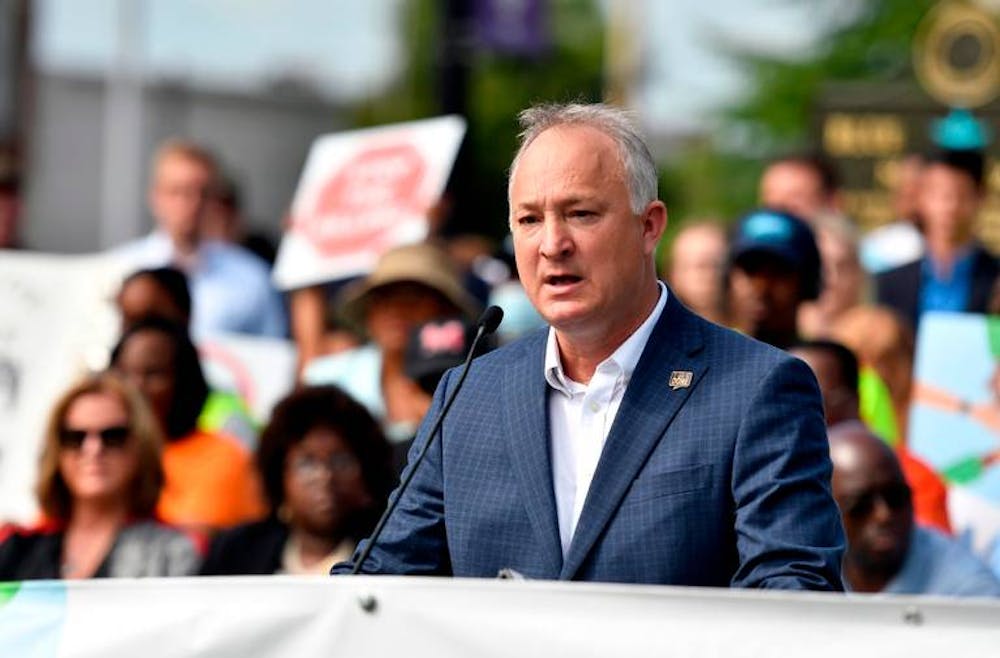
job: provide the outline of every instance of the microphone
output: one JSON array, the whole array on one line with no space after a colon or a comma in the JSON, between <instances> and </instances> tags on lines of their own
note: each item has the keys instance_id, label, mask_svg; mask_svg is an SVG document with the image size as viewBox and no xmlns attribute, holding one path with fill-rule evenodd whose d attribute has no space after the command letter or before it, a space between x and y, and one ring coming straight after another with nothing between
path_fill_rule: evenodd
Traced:
<instances>
[{"instance_id":1,"label":"microphone","mask_svg":"<svg viewBox=\"0 0 1000 658\"><path fill-rule=\"evenodd\" d=\"M357 575L374 547L388 520L400 501L438 434L444 419L453 403L465 380L479 343L485 337L495 332L503 319L503 310L497 306L490 306L483 312L477 323L477 331L468 352L458 379L431 427L428 438L409 471L397 489L395 495L380 518L365 547L357 559L350 574Z\"/></svg>"}]
</instances>

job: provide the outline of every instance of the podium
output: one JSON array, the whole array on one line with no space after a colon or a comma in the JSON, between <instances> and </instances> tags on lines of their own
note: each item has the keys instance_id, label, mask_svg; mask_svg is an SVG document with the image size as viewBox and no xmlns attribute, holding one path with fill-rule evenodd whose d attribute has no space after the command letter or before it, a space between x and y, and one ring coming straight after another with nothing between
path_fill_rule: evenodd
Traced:
<instances>
[{"instance_id":1,"label":"podium","mask_svg":"<svg viewBox=\"0 0 1000 658\"><path fill-rule=\"evenodd\" d=\"M1000 650L1000 602L919 597L896 597L532 581L381 577L272 577L250 577L0 583L0 655L21 657L192 656L234 657L389 656L396 658L495 656L656 656L799 657L934 656L996 656Z\"/></svg>"}]
</instances>

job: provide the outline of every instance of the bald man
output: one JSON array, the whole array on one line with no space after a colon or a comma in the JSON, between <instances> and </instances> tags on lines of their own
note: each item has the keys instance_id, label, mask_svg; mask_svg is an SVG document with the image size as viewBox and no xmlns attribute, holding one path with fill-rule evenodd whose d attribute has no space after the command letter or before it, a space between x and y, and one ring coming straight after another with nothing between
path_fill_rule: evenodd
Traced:
<instances>
[{"instance_id":1,"label":"bald man","mask_svg":"<svg viewBox=\"0 0 1000 658\"><path fill-rule=\"evenodd\" d=\"M789 156L773 161L766 167L760 179L759 192L760 205L789 212L810 221L822 213L839 212L842 206L839 191L839 178L831 162L819 155L803 154Z\"/></svg>"},{"instance_id":2,"label":"bald man","mask_svg":"<svg viewBox=\"0 0 1000 658\"><path fill-rule=\"evenodd\" d=\"M866 593L925 594L957 596L1000 596L1000 583L991 571L962 545L942 534L915 524L910 491L893 451L860 423L849 423L832 429L829 436L831 455L834 468L832 482L834 497L840 509L848 541L843 567L844 580L853 591Z\"/></svg>"},{"instance_id":3,"label":"bald man","mask_svg":"<svg viewBox=\"0 0 1000 658\"><path fill-rule=\"evenodd\" d=\"M720 223L712 221L699 221L688 224L678 232L673 241L670 252L669 267L667 278L671 288L688 307L703 317L720 324L724 321L722 309L723 278L728 248L725 230Z\"/></svg>"}]
</instances>

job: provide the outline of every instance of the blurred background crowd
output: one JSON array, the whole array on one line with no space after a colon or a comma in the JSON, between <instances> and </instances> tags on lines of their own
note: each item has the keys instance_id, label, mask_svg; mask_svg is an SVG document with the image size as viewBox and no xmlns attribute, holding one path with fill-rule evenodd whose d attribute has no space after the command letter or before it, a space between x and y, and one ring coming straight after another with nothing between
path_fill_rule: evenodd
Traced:
<instances>
[{"instance_id":1,"label":"blurred background crowd","mask_svg":"<svg viewBox=\"0 0 1000 658\"><path fill-rule=\"evenodd\" d=\"M834 465L833 487L849 540L844 579L854 591L1000 596L1000 532L974 538L949 498L962 486L989 477L1000 445L1000 326L1000 187L993 136L1000 118L1000 5L982 0L813 0L809 2L525 0L383 0L368 3L1 0L0 45L0 247L16 252L105 253L123 265L115 285L116 339L49 407L43 437L1 437L38 443L37 520L0 529L0 579L207 574L325 573L370 531L396 481L441 374L464 360L476 316L489 304L501 305L506 317L491 349L544 326L520 288L507 228L505 171L515 147L515 113L535 101L606 101L631 108L662 163L660 194L670 210L670 227L657 259L672 293L704 317L796 354L813 368L823 394ZM469 127L444 193L426 212L427 239L390 248L361 276L279 291L270 274L310 142L320 134L442 115L461 114ZM265 418L254 414L238 390L208 384L203 338L222 334L245 334L294 344L296 358L288 385ZM914 375L922 325L928 313L964 313L982 318L994 362L977 398L965 399ZM969 463L937 464L909 441L916 403L965 418L988 437ZM985 496L980 527L994 525L1000 498Z\"/></svg>"}]
</instances>

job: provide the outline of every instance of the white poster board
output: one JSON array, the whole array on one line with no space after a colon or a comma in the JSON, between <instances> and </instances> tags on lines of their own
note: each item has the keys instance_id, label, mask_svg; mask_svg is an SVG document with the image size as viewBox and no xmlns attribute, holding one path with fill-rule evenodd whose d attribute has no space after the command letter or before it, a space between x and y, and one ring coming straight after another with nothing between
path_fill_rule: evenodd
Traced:
<instances>
[{"instance_id":1,"label":"white poster board","mask_svg":"<svg viewBox=\"0 0 1000 658\"><path fill-rule=\"evenodd\" d=\"M246 405L254 421L262 425L266 423L275 404L282 398L292 392L295 385L297 352L292 342L280 339L233 334L216 334L198 340L198 349L205 376L211 389L237 394Z\"/></svg>"},{"instance_id":2,"label":"white poster board","mask_svg":"<svg viewBox=\"0 0 1000 658\"><path fill-rule=\"evenodd\" d=\"M0 522L7 520L26 522L33 520L36 510L33 489L41 440L49 411L56 398L77 378L88 370L106 367L107 348L118 332L118 319L110 302L121 281L121 268L116 262L100 256L69 256L0 250L0 415Z\"/></svg>"},{"instance_id":3,"label":"white poster board","mask_svg":"<svg viewBox=\"0 0 1000 658\"><path fill-rule=\"evenodd\" d=\"M428 231L427 212L439 199L447 182L466 128L465 120L457 115L321 136L312 145L293 201L287 228L280 245L272 278L279 289L285 290L366 273L371 269L380 255L392 247L425 239Z\"/></svg>"}]
</instances>

